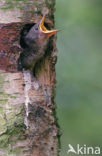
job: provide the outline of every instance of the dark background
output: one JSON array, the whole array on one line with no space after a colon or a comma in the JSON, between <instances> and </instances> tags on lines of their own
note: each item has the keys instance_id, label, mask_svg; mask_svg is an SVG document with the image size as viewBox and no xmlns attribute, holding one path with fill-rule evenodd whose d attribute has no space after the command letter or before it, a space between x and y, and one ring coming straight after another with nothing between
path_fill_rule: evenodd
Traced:
<instances>
[{"instance_id":1,"label":"dark background","mask_svg":"<svg viewBox=\"0 0 102 156\"><path fill-rule=\"evenodd\" d=\"M57 0L56 5L56 11L55 15L56 19L56 27L62 30L58 33L57 42L57 47L59 52L58 55L58 61L56 66L57 74L57 95L56 99L57 105L57 115L59 119L59 123L63 132L61 139L62 148L60 156L67 156L68 144L71 144L76 147L77 144L91 146L98 146L102 147L102 0Z\"/></svg>"}]
</instances>

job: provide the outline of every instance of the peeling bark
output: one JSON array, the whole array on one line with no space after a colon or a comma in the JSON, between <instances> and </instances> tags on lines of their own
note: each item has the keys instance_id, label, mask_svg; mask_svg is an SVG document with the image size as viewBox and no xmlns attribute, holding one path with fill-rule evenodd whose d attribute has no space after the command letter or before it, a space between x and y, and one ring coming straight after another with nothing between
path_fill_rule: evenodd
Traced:
<instances>
[{"instance_id":1,"label":"peeling bark","mask_svg":"<svg viewBox=\"0 0 102 156\"><path fill-rule=\"evenodd\" d=\"M11 156L58 156L58 130L55 111L55 81L56 83L55 74L55 67L57 55L56 44L56 38L51 36L46 54L42 60L36 65L35 74L37 78L37 82L34 78L30 71L26 71L18 72L18 59L22 50L20 43L21 37L21 33L25 25L30 25L37 22L41 19L41 15L46 14L46 21L45 21L49 28L53 28L54 24L54 8L55 2L54 0L46 1L39 0L39 1L30 0L25 2L22 0L21 7L24 8L20 10L14 7L8 10L3 11L1 8L0 13L0 156L8 155ZM6 1L1 1L0 6L3 6ZM7 20L7 14L10 15ZM12 16L16 13L16 17Z\"/></svg>"}]
</instances>

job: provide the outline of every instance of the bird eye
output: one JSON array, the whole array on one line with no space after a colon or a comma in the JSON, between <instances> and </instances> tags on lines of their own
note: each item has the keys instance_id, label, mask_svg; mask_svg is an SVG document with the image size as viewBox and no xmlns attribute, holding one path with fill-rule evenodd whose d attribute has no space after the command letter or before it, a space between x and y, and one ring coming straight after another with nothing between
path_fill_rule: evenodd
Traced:
<instances>
[{"instance_id":1,"label":"bird eye","mask_svg":"<svg viewBox=\"0 0 102 156\"><path fill-rule=\"evenodd\" d=\"M36 28L35 26L35 30L38 30L37 26Z\"/></svg>"}]
</instances>

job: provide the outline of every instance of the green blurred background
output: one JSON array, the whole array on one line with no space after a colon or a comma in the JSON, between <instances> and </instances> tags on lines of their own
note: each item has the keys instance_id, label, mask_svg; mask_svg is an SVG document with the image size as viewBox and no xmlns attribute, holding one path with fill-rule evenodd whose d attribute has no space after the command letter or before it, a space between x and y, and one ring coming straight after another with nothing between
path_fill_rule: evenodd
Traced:
<instances>
[{"instance_id":1,"label":"green blurred background","mask_svg":"<svg viewBox=\"0 0 102 156\"><path fill-rule=\"evenodd\" d=\"M58 33L57 43L58 53L58 61L56 66L57 74L57 95L56 99L57 103L57 115L59 119L59 123L63 133L61 137L61 149L60 156L67 156L68 144L71 144L76 147L76 143L81 145L85 144L88 146L94 146L92 147L98 146L102 147L102 0L56 0L56 11L55 15L56 19L56 28L63 30Z\"/></svg>"}]
</instances>

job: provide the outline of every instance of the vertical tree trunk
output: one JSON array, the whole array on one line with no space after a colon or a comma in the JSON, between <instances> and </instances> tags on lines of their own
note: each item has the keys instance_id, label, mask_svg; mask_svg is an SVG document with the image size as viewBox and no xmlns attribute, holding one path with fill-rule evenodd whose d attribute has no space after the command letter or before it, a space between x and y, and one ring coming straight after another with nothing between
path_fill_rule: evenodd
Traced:
<instances>
[{"instance_id":1,"label":"vertical tree trunk","mask_svg":"<svg viewBox=\"0 0 102 156\"><path fill-rule=\"evenodd\" d=\"M25 30L31 27L32 24L35 23L41 19L41 15L46 14L46 23L48 27L53 28L54 24L54 12L55 0L37 0L27 0L15 1L1 0L0 5L0 67L0 156L54 156L58 156L58 131L55 110L55 66L57 54L56 47L56 38L54 37L50 38L50 40L47 51L45 56L36 66L35 74L39 83L34 80L29 70L20 72L18 70L18 59L22 50L23 43L21 38L24 31Z\"/></svg>"}]
</instances>

